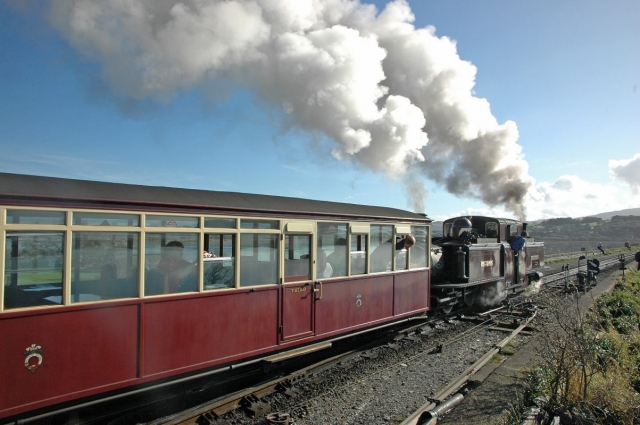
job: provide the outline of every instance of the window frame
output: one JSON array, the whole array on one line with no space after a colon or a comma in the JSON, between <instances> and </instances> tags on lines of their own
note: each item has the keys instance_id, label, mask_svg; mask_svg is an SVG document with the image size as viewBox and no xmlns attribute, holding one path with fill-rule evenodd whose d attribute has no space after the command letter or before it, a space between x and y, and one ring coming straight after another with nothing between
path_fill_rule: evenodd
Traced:
<instances>
[{"instance_id":1,"label":"window frame","mask_svg":"<svg viewBox=\"0 0 640 425\"><path fill-rule=\"evenodd\" d=\"M326 279L336 279L354 276L365 276L371 274L371 226L392 226L393 237L404 234L413 226L430 227L430 223L401 222L372 220L310 219L290 219L274 216L223 215L178 213L155 211L149 212L124 209L120 210L109 210L82 208L58 208L4 205L0 207L0 222L4 241L8 232L30 231L59 232L64 234L62 285L62 301L59 306L81 305L87 303L120 301L128 299L142 299L150 297L182 295L182 293L151 295L144 295L146 249L147 235L161 233L169 235L173 233L193 234L198 238L197 285L196 292L185 293L190 294L223 290L246 289L284 284L286 279L284 246L286 235L293 234L310 235L310 261L309 280ZM137 255L138 285L135 298L117 298L94 301L72 302L73 258L73 243L77 232L135 233L138 239ZM249 234L259 235L264 234L277 235L276 283L271 284L241 286L242 261L241 248L241 238ZM233 286L222 288L204 289L204 263L203 254L206 235L227 234L233 236L234 271ZM347 248L346 275L326 278L320 275L317 269L319 241L318 226L325 223L333 223L346 226ZM44 213L64 213L64 224L38 224L8 223L7 218L11 211L31 211ZM129 215L137 218L137 225L74 224L74 214L103 216L107 217L111 214L120 218ZM366 252L365 269L363 274L353 273L351 247L353 237L366 236ZM198 227L158 226L147 226L147 217L180 217L197 220ZM264 221L272 224L267 228L242 228L243 221ZM206 227L207 220L218 220L222 224L228 219L228 224L235 223L235 227ZM5 267L5 241L0 247L0 271L4 279ZM0 291L0 313L13 310L4 308L4 287ZM392 272L397 272L395 254L392 259ZM409 249L406 270L412 270ZM427 269L429 266L429 258L427 257ZM431 243L427 240L427 247Z\"/></svg>"}]
</instances>

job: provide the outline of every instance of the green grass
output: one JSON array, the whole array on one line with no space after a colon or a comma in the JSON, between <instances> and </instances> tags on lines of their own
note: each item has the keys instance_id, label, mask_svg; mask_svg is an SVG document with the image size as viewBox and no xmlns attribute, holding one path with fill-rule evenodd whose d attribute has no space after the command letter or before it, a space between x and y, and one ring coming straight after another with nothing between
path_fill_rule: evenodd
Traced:
<instances>
[{"instance_id":1,"label":"green grass","mask_svg":"<svg viewBox=\"0 0 640 425\"><path fill-rule=\"evenodd\" d=\"M32 271L27 271L18 273L18 286L24 286L38 284L44 284L55 283L60 284L62 281L62 270L34 270ZM91 281L100 279L100 274L99 270L86 269L80 272L79 281ZM10 281L10 274L5 272L5 285Z\"/></svg>"}]
</instances>

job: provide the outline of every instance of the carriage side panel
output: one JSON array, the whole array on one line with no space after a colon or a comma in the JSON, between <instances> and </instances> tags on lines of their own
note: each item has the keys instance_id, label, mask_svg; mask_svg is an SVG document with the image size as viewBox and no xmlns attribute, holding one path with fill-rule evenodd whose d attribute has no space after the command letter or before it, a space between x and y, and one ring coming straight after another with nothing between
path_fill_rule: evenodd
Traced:
<instances>
[{"instance_id":1,"label":"carriage side panel","mask_svg":"<svg viewBox=\"0 0 640 425\"><path fill-rule=\"evenodd\" d=\"M0 418L53 403L62 402L122 385L128 381L135 382L138 370L138 305L115 306L71 311L67 309L26 315L21 317L3 317L0 321L0 358L7 360L0 369Z\"/></svg>"},{"instance_id":2,"label":"carriage side panel","mask_svg":"<svg viewBox=\"0 0 640 425\"><path fill-rule=\"evenodd\" d=\"M322 299L316 302L316 335L321 336L326 336L357 327L382 321L393 317L393 275L389 274L359 278L342 279L323 283L323 290Z\"/></svg>"},{"instance_id":3,"label":"carriage side panel","mask_svg":"<svg viewBox=\"0 0 640 425\"><path fill-rule=\"evenodd\" d=\"M394 307L393 312L395 316L428 310L430 299L429 271L425 269L413 272L401 273L394 276Z\"/></svg>"},{"instance_id":4,"label":"carriage side panel","mask_svg":"<svg viewBox=\"0 0 640 425\"><path fill-rule=\"evenodd\" d=\"M165 374L178 371L187 371L266 352L277 345L278 309L278 288L273 287L251 290L235 291L224 294L211 294L205 297L198 296L153 302L147 302L144 307L143 338L144 350L142 368L143 377Z\"/></svg>"}]
</instances>

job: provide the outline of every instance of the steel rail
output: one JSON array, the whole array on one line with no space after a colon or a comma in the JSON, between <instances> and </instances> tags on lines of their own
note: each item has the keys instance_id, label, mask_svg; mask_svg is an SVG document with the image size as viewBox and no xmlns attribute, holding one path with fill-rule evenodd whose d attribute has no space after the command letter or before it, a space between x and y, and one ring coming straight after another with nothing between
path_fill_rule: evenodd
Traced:
<instances>
[{"instance_id":1,"label":"steel rail","mask_svg":"<svg viewBox=\"0 0 640 425\"><path fill-rule=\"evenodd\" d=\"M416 425L435 424L438 416L441 416L452 408L464 398L462 394L457 394L452 398L455 402L446 402L449 397L464 386L468 382L469 378L479 371L496 354L501 350L533 320L537 313L535 311L531 316L508 336L486 353L471 366L446 386L432 398L401 423L401 425ZM443 408L437 409L441 404Z\"/></svg>"}]
</instances>

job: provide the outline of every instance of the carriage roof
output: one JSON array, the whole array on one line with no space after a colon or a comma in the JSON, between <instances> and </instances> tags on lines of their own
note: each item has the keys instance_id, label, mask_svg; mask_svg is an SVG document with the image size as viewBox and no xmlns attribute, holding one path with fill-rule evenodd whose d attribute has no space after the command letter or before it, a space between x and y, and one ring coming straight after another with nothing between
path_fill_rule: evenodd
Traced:
<instances>
[{"instance_id":1,"label":"carriage roof","mask_svg":"<svg viewBox=\"0 0 640 425\"><path fill-rule=\"evenodd\" d=\"M254 214L320 216L362 219L401 220L410 221L431 222L424 215L393 208L314 200L299 198L231 192L138 185L38 176L4 173L0 173L0 203L22 205L117 209L157 210L227 214L247 213Z\"/></svg>"}]
</instances>

